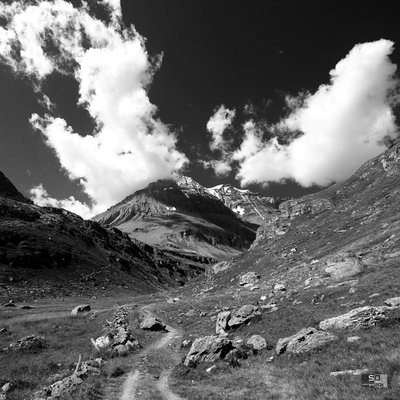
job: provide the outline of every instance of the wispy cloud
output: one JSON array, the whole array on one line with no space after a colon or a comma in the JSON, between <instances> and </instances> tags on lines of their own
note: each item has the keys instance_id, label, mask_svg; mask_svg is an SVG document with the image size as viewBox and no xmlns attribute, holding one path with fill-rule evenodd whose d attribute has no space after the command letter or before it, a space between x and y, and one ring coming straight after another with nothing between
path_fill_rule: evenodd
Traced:
<instances>
[{"instance_id":1,"label":"wispy cloud","mask_svg":"<svg viewBox=\"0 0 400 400\"><path fill-rule=\"evenodd\" d=\"M4 28L0 27L0 60L11 68L17 75L28 76L40 98L40 103L48 106L48 115L32 115L30 121L33 127L43 134L47 145L51 147L71 180L78 180L93 202L91 206L81 204L87 208L79 213L87 215L110 206L151 181L169 176L188 162L186 156L176 148L177 136L170 128L156 117L157 108L148 98L148 89L154 74L161 64L161 56L151 58L146 51L143 37L132 27L122 27L121 22L121 9L119 0L105 0L98 3L110 15L107 23L90 14L88 5L84 2L81 9L74 8L68 1L57 0L53 1L39 1L31 5L23 1L16 1L9 5L0 4L0 14L8 22ZM43 82L53 73L73 75L79 85L79 105L87 109L96 127L95 132L74 132L65 120L52 114L52 100L43 91ZM49 197L43 187L38 187L34 193L36 201L63 204L71 210L70 199L66 199L64 203Z\"/></svg>"},{"instance_id":2,"label":"wispy cloud","mask_svg":"<svg viewBox=\"0 0 400 400\"><path fill-rule=\"evenodd\" d=\"M382 39L374 42L356 45L345 58L340 61L330 73L330 84L320 86L315 93L301 93L297 96L289 96L285 99L290 114L277 124L268 126L270 139L264 140L265 123L262 127L253 120L248 120L243 126L243 140L239 148L233 151L230 162L237 162L237 177L243 186L252 183L266 184L291 179L306 187L315 184L322 186L348 178L367 160L381 153L385 148L384 142L386 138L396 138L398 131L392 109L399 104L399 78L395 75L396 67L388 58L393 50L393 42Z\"/></svg>"}]
</instances>

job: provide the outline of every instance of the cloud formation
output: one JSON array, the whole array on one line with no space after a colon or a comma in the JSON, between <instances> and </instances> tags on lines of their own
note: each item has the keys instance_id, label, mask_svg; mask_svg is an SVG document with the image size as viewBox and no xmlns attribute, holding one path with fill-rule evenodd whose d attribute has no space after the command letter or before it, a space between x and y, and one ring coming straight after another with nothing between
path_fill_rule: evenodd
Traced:
<instances>
[{"instance_id":1,"label":"cloud formation","mask_svg":"<svg viewBox=\"0 0 400 400\"><path fill-rule=\"evenodd\" d=\"M157 107L150 102L147 92L154 74L161 64L161 57L151 58L146 51L143 38L132 26L128 28L121 25L120 0L104 0L98 3L109 13L109 22L101 21L91 14L85 1L81 9L74 8L69 2L61 0L41 1L30 4L21 0L8 5L0 4L0 14L8 21L4 28L0 27L0 60L11 68L15 74L29 77L42 105L47 105L49 113L41 116L33 114L30 120L32 126L43 134L47 145L52 148L70 179L79 181L84 191L93 201L92 207L82 204L80 214L87 216L114 204L151 181L169 176L184 166L188 161L185 155L176 148L177 136L156 117ZM96 127L94 132L74 132L65 120L53 114L52 100L43 91L43 84L48 76L55 73L74 76L79 85L79 105L88 111ZM64 204L66 208L73 210L75 199L57 200L50 198L43 187L39 186L32 193L39 204Z\"/></svg>"},{"instance_id":2,"label":"cloud formation","mask_svg":"<svg viewBox=\"0 0 400 400\"><path fill-rule=\"evenodd\" d=\"M396 65L392 64L389 57L393 50L393 42L382 39L378 41L356 45L330 72L330 84L320 86L314 94L301 93L296 97L287 97L286 102L290 114L277 124L269 126L269 132L273 137L264 141L262 131L254 120L249 120L243 125L244 137L239 149L234 150L229 162L237 162L237 177L243 186L253 183L279 182L291 178L306 187L316 184L322 186L349 178L366 160L378 156L385 148L384 141L387 137L394 138L399 134L392 109L399 103L399 79L395 75Z\"/></svg>"},{"instance_id":3,"label":"cloud formation","mask_svg":"<svg viewBox=\"0 0 400 400\"><path fill-rule=\"evenodd\" d=\"M215 109L213 115L207 123L206 127L212 136L212 140L210 141L209 148L214 152L219 151L220 155L219 159L216 159L208 161L203 161L202 163L205 168L212 168L217 176L226 176L232 170L230 158L230 149L232 145L232 141L224 136L224 134L227 128L231 127L237 111L228 109L223 104L220 107Z\"/></svg>"}]
</instances>

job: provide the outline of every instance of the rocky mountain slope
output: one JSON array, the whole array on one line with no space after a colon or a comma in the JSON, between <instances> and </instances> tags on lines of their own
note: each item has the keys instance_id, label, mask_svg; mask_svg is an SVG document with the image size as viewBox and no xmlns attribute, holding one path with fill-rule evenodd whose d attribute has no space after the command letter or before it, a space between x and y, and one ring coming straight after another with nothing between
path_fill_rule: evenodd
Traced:
<instances>
[{"instance_id":1,"label":"rocky mountain slope","mask_svg":"<svg viewBox=\"0 0 400 400\"><path fill-rule=\"evenodd\" d=\"M261 292L269 294L280 293L287 300L293 302L296 295L310 299L323 297L325 303L328 298L334 299L348 293L343 298L354 304L365 299L366 295L382 291L388 294L388 282L398 282L398 263L400 259L400 144L398 140L392 147L379 156L367 162L350 178L344 182L336 184L318 193L281 202L278 212L269 215L257 231L257 236L249 251L227 263L219 263L208 270L201 287L197 279L184 290L205 290L209 293L220 290L237 290L240 276L250 271L261 277L254 296ZM348 291L352 285L363 287L358 293L356 288L351 296ZM285 287L282 292L274 287Z\"/></svg>"},{"instance_id":2,"label":"rocky mountain slope","mask_svg":"<svg viewBox=\"0 0 400 400\"><path fill-rule=\"evenodd\" d=\"M172 251L159 250L130 238L116 228L105 229L93 221L85 221L80 217L63 209L36 206L22 196L7 178L0 174L0 298L18 298L18 296L43 297L69 295L74 296L85 295L113 295L117 292L142 293L149 293L183 283L204 270L204 265L211 260L199 256L176 254Z\"/></svg>"},{"instance_id":3,"label":"rocky mountain slope","mask_svg":"<svg viewBox=\"0 0 400 400\"><path fill-rule=\"evenodd\" d=\"M174 180L159 180L129 196L119 203L92 219L107 227L117 227L130 236L148 244L190 254L198 254L218 260L228 259L248 249L255 237L255 232L258 226L271 214L275 214L280 202L280 198L265 197L249 191L237 189L230 185L220 185L213 188L205 188L190 177L179 176Z\"/></svg>"}]
</instances>

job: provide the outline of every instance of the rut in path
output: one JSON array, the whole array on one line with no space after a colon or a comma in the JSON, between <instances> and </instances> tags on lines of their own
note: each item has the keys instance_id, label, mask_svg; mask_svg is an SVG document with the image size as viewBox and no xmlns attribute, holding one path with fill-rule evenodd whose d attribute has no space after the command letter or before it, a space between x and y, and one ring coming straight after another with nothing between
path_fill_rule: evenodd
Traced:
<instances>
[{"instance_id":1,"label":"rut in path","mask_svg":"<svg viewBox=\"0 0 400 400\"><path fill-rule=\"evenodd\" d=\"M174 341L182 337L182 333L178 330L170 326L166 326L168 333L159 340L141 351L138 356L141 360L140 365L130 373L124 383L123 391L120 400L145 400L149 399L180 400L185 400L171 392L168 386L168 380L171 374L173 367L180 362L180 357L169 346ZM149 365L149 359L154 358L158 361L158 365ZM150 311L146 310L147 305L141 309L151 315ZM156 366L156 372L150 370Z\"/></svg>"}]
</instances>

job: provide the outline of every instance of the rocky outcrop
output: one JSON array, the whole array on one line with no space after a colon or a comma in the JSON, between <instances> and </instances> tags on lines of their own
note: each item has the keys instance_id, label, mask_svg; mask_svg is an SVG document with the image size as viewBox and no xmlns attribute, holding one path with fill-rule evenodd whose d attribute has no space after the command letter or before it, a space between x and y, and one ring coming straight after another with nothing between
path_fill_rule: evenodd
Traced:
<instances>
[{"instance_id":1,"label":"rocky outcrop","mask_svg":"<svg viewBox=\"0 0 400 400\"><path fill-rule=\"evenodd\" d=\"M376 307L370 306L364 306L352 310L347 313L335 317L329 318L324 320L319 323L319 328L323 330L332 330L353 329L366 328L374 326L386 320L387 318L386 314L389 307L385 306L380 306Z\"/></svg>"},{"instance_id":2,"label":"rocky outcrop","mask_svg":"<svg viewBox=\"0 0 400 400\"><path fill-rule=\"evenodd\" d=\"M400 306L400 297L393 297L395 298L390 298L385 300L384 302L387 306L392 307L396 307Z\"/></svg>"},{"instance_id":3,"label":"rocky outcrop","mask_svg":"<svg viewBox=\"0 0 400 400\"><path fill-rule=\"evenodd\" d=\"M261 312L260 312L258 307L253 305L244 305L236 311L228 322L228 326L233 328L241 325L244 323L248 322L253 318L261 315Z\"/></svg>"},{"instance_id":4,"label":"rocky outcrop","mask_svg":"<svg viewBox=\"0 0 400 400\"><path fill-rule=\"evenodd\" d=\"M279 206L279 209L282 217L292 219L299 215L308 214L314 214L319 213L323 211L331 209L333 207L332 202L328 199L320 198L316 198L315 199L313 195L309 196L305 196L299 199L293 199L282 202Z\"/></svg>"},{"instance_id":5,"label":"rocky outcrop","mask_svg":"<svg viewBox=\"0 0 400 400\"><path fill-rule=\"evenodd\" d=\"M322 346L338 338L331 333L327 332L319 331L316 329L311 327L309 328L305 328L301 330L296 334L289 337L279 339L279 340L276 346L276 354L282 354L286 352L291 353L301 353L306 352L314 348Z\"/></svg>"},{"instance_id":6,"label":"rocky outcrop","mask_svg":"<svg viewBox=\"0 0 400 400\"><path fill-rule=\"evenodd\" d=\"M220 312L217 317L216 326L216 333L219 334L223 334L229 327L228 323L231 317L231 312L229 311L223 311L225 312Z\"/></svg>"},{"instance_id":7,"label":"rocky outcrop","mask_svg":"<svg viewBox=\"0 0 400 400\"><path fill-rule=\"evenodd\" d=\"M223 359L233 348L231 340L226 337L212 336L204 336L206 337L197 338L193 343L185 359L184 363L186 366L190 366L199 362L213 362L219 359Z\"/></svg>"}]
</instances>

